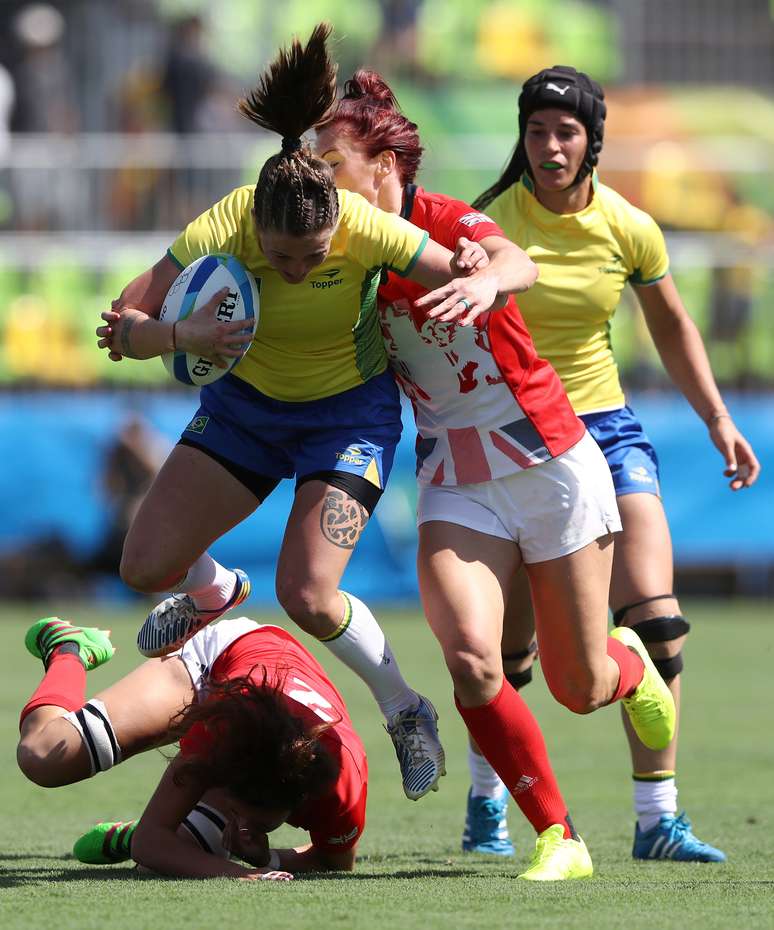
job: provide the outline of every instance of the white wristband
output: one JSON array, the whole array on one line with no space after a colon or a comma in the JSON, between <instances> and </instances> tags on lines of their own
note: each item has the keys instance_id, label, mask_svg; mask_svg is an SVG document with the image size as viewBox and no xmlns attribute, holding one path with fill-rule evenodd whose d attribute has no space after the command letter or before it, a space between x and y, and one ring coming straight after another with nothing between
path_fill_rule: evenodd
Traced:
<instances>
[{"instance_id":1,"label":"white wristband","mask_svg":"<svg viewBox=\"0 0 774 930\"><path fill-rule=\"evenodd\" d=\"M272 870L278 870L280 867L280 858L278 852L274 849L270 849L270 855L269 860L266 867Z\"/></svg>"}]
</instances>

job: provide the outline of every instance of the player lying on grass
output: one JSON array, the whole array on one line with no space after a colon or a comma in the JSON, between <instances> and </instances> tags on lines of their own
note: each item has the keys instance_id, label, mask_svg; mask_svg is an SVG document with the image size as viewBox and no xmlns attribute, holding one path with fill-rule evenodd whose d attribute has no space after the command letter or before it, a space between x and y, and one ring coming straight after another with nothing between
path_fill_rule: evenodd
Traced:
<instances>
[{"instance_id":1,"label":"player lying on grass","mask_svg":"<svg viewBox=\"0 0 774 930\"><path fill-rule=\"evenodd\" d=\"M118 861L130 857L153 872L180 877L288 880L297 871L352 870L356 845L364 829L367 788L367 757L341 697L315 659L286 631L241 617L203 629L177 652L163 659L151 659L88 701L85 697L86 671L109 661L114 651L107 632L94 628L80 628L57 618L42 619L31 626L25 640L28 651L42 659L46 670L43 680L22 710L17 758L22 772L39 786L56 787L84 780L146 750L180 740L180 750L169 765L138 823L102 828L84 842L92 854L85 861ZM266 835L284 822L310 831L311 844L297 849L269 850ZM228 859L231 854L248 861L249 867Z\"/></svg>"}]
</instances>

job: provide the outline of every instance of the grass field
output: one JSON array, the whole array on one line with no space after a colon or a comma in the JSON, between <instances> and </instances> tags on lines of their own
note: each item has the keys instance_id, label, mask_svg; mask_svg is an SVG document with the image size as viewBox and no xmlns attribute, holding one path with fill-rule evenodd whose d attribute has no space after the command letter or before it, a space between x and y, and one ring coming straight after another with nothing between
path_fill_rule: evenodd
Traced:
<instances>
[{"instance_id":1,"label":"grass field","mask_svg":"<svg viewBox=\"0 0 774 930\"><path fill-rule=\"evenodd\" d=\"M0 837L0 925L8 930L23 928L141 930L148 928L397 928L499 930L506 927L682 930L774 927L774 836L772 720L774 637L770 604L713 602L684 605L695 629L688 643L682 749L679 770L681 797L701 837L725 848L730 861L723 865L636 863L629 858L633 824L629 768L617 709L605 709L589 718L575 717L551 700L539 674L525 695L542 723L562 788L576 824L589 845L597 873L592 881L538 887L513 879L535 844L530 829L513 804L509 820L518 853L514 862L460 854L459 846L467 785L463 726L453 707L450 689L435 643L418 615L391 613L381 616L407 677L437 703L449 770L439 792L414 804L403 798L395 759L375 704L359 681L321 649L315 650L344 694L368 750L371 776L367 827L355 873L341 877L309 878L281 885L161 880L137 876L129 866L86 867L71 859L73 838L98 819L126 819L140 812L165 763L159 752L146 754L88 782L54 791L25 782L13 763L18 711L39 680L40 666L23 651L23 632L38 615L30 607L0 611L0 638L5 667L0 684L0 737L3 749ZM112 627L118 651L112 663L89 676L92 694L138 662L133 643L140 610L99 615L78 609L72 619ZM302 833L285 827L275 836L281 844L302 841Z\"/></svg>"}]
</instances>

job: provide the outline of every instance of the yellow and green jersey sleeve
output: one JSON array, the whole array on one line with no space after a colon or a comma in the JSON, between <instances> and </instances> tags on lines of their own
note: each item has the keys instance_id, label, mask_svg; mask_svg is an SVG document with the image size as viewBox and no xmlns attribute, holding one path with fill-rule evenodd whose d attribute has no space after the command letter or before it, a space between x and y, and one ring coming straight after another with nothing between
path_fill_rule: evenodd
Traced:
<instances>
[{"instance_id":1,"label":"yellow and green jersey sleeve","mask_svg":"<svg viewBox=\"0 0 774 930\"><path fill-rule=\"evenodd\" d=\"M669 261L663 235L654 220L608 187L598 183L595 174L593 200L584 210L574 214L554 214L536 200L527 176L506 190L487 209L487 214L499 224L509 238L524 249L540 268L536 285L518 296L518 304L540 355L552 363L560 377L577 414L618 408L625 404L610 336L610 324L627 282L639 287L657 282L669 272Z\"/></svg>"},{"instance_id":2,"label":"yellow and green jersey sleeve","mask_svg":"<svg viewBox=\"0 0 774 930\"><path fill-rule=\"evenodd\" d=\"M376 209L356 194L339 190L340 217L327 258L301 284L288 284L269 264L261 249L252 218L253 186L236 189L188 225L169 249L169 255L182 268L206 253L227 252L236 256L260 282L261 306L254 340L248 352L232 371L262 393L279 400L300 402L322 398L356 387L385 370L387 362L376 309L376 295L383 266L404 275L410 273L427 242L427 233L397 216Z\"/></svg>"}]
</instances>

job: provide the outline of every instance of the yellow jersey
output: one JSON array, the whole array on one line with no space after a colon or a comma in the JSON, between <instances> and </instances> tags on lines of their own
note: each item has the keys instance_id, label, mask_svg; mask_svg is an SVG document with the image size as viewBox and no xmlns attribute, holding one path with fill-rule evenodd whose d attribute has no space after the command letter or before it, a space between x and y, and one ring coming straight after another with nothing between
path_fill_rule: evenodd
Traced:
<instances>
[{"instance_id":1,"label":"yellow jersey","mask_svg":"<svg viewBox=\"0 0 774 930\"><path fill-rule=\"evenodd\" d=\"M550 361L560 376L576 414L618 409L626 403L611 345L610 324L625 284L651 285L668 274L669 264L664 237L654 220L607 186L601 184L594 173L592 202L582 211L572 214L556 214L543 207L534 195L531 179L526 174L489 204L486 212L503 230L507 237L524 249L540 269L538 280L530 289L518 296L518 305L540 356Z\"/></svg>"},{"instance_id":2,"label":"yellow jersey","mask_svg":"<svg viewBox=\"0 0 774 930\"><path fill-rule=\"evenodd\" d=\"M357 386L386 370L387 359L377 313L377 292L383 267L404 276L410 272L426 244L429 235L398 216L382 212L355 193L339 190L339 218L327 258L300 284L288 284L269 264L261 248L252 217L253 185L237 188L188 225L169 249L168 255L182 268L204 255L220 251L234 255L257 280L260 291L260 317L251 347L231 372L264 394L277 400L299 402L335 395Z\"/></svg>"}]
</instances>

